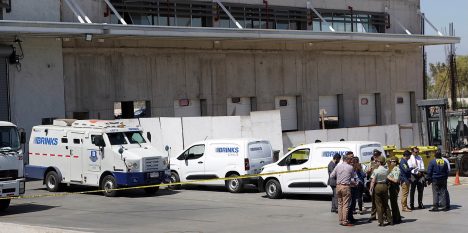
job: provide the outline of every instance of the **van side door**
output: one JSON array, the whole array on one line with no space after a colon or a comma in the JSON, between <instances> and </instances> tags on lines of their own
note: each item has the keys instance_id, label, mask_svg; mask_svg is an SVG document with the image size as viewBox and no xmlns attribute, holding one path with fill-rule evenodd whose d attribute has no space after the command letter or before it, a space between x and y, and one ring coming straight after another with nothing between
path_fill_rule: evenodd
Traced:
<instances>
[{"instance_id":1,"label":"van side door","mask_svg":"<svg viewBox=\"0 0 468 233\"><path fill-rule=\"evenodd\" d=\"M350 148L342 147L332 147L334 148L326 147L318 147L312 157L311 163L313 168L324 168L322 169L312 170L310 175L311 177L311 183L312 185L311 192L319 194L326 194L332 192L332 188L328 186L328 181L329 177L328 172L328 165L333 158L333 156L337 153L343 156L349 151L351 151Z\"/></svg>"},{"instance_id":2,"label":"van side door","mask_svg":"<svg viewBox=\"0 0 468 233\"><path fill-rule=\"evenodd\" d=\"M86 184L93 185L99 185L99 179L101 172L101 163L104 156L103 150L94 144L97 137L102 135L97 133L90 133L89 136L84 138L83 143L83 157L82 162L83 162L82 166L83 166L84 179L83 179Z\"/></svg>"},{"instance_id":3,"label":"van side door","mask_svg":"<svg viewBox=\"0 0 468 233\"><path fill-rule=\"evenodd\" d=\"M277 165L281 167L280 171L298 171L281 175L281 186L284 192L293 193L307 193L310 189L310 171L308 170L311 166L310 161L310 148L303 148L301 149L297 149L291 152L281 160Z\"/></svg>"},{"instance_id":4,"label":"van side door","mask_svg":"<svg viewBox=\"0 0 468 233\"><path fill-rule=\"evenodd\" d=\"M69 162L70 178L70 182L79 183L83 182L82 181L83 176L82 175L83 171L82 166L82 157L83 159L82 153L83 141L84 137L84 133L78 132L69 132L67 136L69 141L69 153L65 155L65 160L66 158Z\"/></svg>"},{"instance_id":5,"label":"van side door","mask_svg":"<svg viewBox=\"0 0 468 233\"><path fill-rule=\"evenodd\" d=\"M205 178L205 163L204 165L205 157L205 145L199 144L200 145L195 145L191 147L181 154L177 159L181 161L180 169L180 173L179 175L182 180L196 180Z\"/></svg>"}]
</instances>

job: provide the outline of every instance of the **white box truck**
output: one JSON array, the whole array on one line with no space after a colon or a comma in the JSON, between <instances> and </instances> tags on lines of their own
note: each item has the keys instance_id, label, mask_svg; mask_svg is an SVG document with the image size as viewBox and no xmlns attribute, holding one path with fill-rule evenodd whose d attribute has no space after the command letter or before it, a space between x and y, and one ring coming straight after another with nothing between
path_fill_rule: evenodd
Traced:
<instances>
[{"instance_id":1,"label":"white box truck","mask_svg":"<svg viewBox=\"0 0 468 233\"><path fill-rule=\"evenodd\" d=\"M159 184L170 180L170 174L168 158L167 154L151 146L148 140L143 134L140 127L130 127L119 121L85 120L54 120L53 125L43 125L33 127L29 144L29 163L26 167L26 177L43 180L48 191L58 192L62 184L73 184L100 187L105 196L116 196L118 191L112 190L121 187L132 187ZM149 194L153 194L158 191L159 187L150 187L143 189Z\"/></svg>"},{"instance_id":2,"label":"white box truck","mask_svg":"<svg viewBox=\"0 0 468 233\"><path fill-rule=\"evenodd\" d=\"M172 173L171 178L172 182L182 182L211 179L240 176L238 175L247 175L258 174L263 166L272 163L273 159L273 151L270 142L266 140L262 140L241 138L242 139L226 139L208 140L197 142L191 145L179 155L174 157L171 156L170 165ZM230 192L237 193L242 191L244 184L250 183L255 185L258 183L257 179L233 179L228 181L220 180L196 183L206 185L225 185Z\"/></svg>"},{"instance_id":3,"label":"white box truck","mask_svg":"<svg viewBox=\"0 0 468 233\"><path fill-rule=\"evenodd\" d=\"M290 151L281 159L277 162L263 167L261 174L266 174L259 179L259 188L262 192L264 190L269 198L275 199L281 197L283 193L308 194L321 194L332 195L332 191L331 187L327 185L328 177L329 179L327 167L333 156L337 153L343 156L349 151L353 152L354 156L359 157L360 163L365 163L370 162L374 149L384 152L382 145L378 142L362 141L341 141L339 142L327 142L308 144L299 146ZM292 171L305 170L300 172L294 172L282 174L273 174L269 175L266 173L271 173ZM311 170L314 168L325 168L323 169Z\"/></svg>"},{"instance_id":4,"label":"white box truck","mask_svg":"<svg viewBox=\"0 0 468 233\"><path fill-rule=\"evenodd\" d=\"M25 143L26 137L24 132L20 133L15 125L9 122L0 121L0 198L15 197L19 196L25 192L25 181L23 173L24 169L23 152L21 145ZM0 211L6 209L10 204L11 199L0 199Z\"/></svg>"}]
</instances>

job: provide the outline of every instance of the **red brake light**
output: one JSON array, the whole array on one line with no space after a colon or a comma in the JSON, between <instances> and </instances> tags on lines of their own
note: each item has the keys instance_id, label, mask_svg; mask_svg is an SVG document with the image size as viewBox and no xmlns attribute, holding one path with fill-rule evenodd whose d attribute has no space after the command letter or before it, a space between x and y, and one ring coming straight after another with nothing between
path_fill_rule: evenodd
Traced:
<instances>
[{"instance_id":1,"label":"red brake light","mask_svg":"<svg viewBox=\"0 0 468 233\"><path fill-rule=\"evenodd\" d=\"M250 165L248 157L247 159L246 157L244 161L245 169L246 171L250 170Z\"/></svg>"}]
</instances>

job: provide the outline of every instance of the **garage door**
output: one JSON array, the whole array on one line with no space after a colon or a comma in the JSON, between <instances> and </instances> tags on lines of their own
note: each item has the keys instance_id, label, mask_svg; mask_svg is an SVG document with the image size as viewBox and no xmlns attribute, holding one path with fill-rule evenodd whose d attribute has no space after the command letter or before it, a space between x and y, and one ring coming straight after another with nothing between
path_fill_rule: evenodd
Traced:
<instances>
[{"instance_id":1,"label":"garage door","mask_svg":"<svg viewBox=\"0 0 468 233\"><path fill-rule=\"evenodd\" d=\"M9 100L8 95L9 97L8 90L7 69L6 57L4 57L0 56L0 121L9 121L9 112Z\"/></svg>"}]
</instances>

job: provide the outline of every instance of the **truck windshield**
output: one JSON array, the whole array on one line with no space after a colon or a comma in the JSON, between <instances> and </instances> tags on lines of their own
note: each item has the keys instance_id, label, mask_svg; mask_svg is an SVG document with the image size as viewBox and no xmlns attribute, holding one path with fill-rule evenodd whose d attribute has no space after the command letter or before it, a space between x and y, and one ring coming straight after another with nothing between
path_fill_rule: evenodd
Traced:
<instances>
[{"instance_id":1,"label":"truck windshield","mask_svg":"<svg viewBox=\"0 0 468 233\"><path fill-rule=\"evenodd\" d=\"M20 149L20 145L19 136L17 129L14 127L8 126L6 127L0 127L0 151L8 151L13 150L15 151Z\"/></svg>"},{"instance_id":2,"label":"truck windshield","mask_svg":"<svg viewBox=\"0 0 468 233\"><path fill-rule=\"evenodd\" d=\"M129 142L132 144L137 144L146 143L146 142L141 133L142 132L124 132L125 136L127 137Z\"/></svg>"},{"instance_id":3,"label":"truck windshield","mask_svg":"<svg viewBox=\"0 0 468 233\"><path fill-rule=\"evenodd\" d=\"M146 143L146 142L142 135L140 131L136 131L134 132L123 132L111 133L107 133L107 135L109 139L111 145L122 145L130 143L131 144L137 144Z\"/></svg>"},{"instance_id":4,"label":"truck windshield","mask_svg":"<svg viewBox=\"0 0 468 233\"><path fill-rule=\"evenodd\" d=\"M109 139L111 145L120 145L127 144L127 142L123 133L119 132L120 133L107 133L107 135Z\"/></svg>"}]
</instances>

